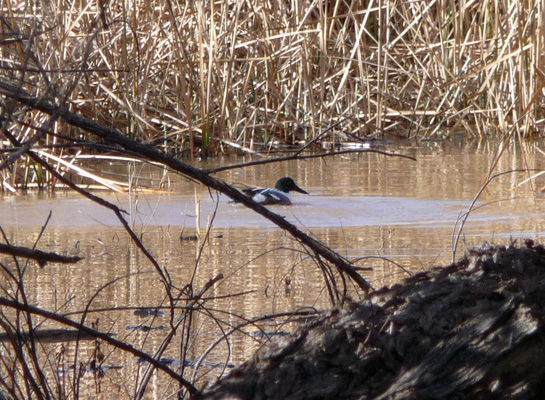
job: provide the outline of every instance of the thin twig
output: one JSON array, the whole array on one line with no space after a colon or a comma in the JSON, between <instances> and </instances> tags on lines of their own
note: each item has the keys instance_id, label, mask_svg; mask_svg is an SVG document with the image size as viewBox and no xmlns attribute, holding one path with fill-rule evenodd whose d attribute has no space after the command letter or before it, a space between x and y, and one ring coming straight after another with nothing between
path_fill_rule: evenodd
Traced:
<instances>
[{"instance_id":1,"label":"thin twig","mask_svg":"<svg viewBox=\"0 0 545 400\"><path fill-rule=\"evenodd\" d=\"M148 354L135 348L131 345L111 337L110 334L101 332L57 314L31 305L26 305L19 302L2 297L0 297L0 305L41 316L68 326L72 327L85 334L102 340L107 343L115 347L132 354L153 365L158 369L164 372L182 384L191 393L196 393L196 389L193 384Z\"/></svg>"},{"instance_id":2,"label":"thin twig","mask_svg":"<svg viewBox=\"0 0 545 400\"><path fill-rule=\"evenodd\" d=\"M374 153L392 157L400 157L414 161L418 161L414 157L402 154L393 153L372 149L351 149L349 150L344 150L332 152L303 155L297 155L300 153L284 157L273 158L264 160L258 160L249 162L230 165L209 169L203 170L205 173L212 174L223 171L258 165L296 160L300 160L316 158L320 158L341 155L355 153Z\"/></svg>"}]
</instances>

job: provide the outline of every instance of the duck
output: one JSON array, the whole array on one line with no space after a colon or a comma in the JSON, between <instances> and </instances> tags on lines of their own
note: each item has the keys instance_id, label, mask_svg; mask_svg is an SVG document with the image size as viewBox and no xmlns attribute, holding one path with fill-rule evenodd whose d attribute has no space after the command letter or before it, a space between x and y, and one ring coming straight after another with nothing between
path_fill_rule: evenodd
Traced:
<instances>
[{"instance_id":1,"label":"duck","mask_svg":"<svg viewBox=\"0 0 545 400\"><path fill-rule=\"evenodd\" d=\"M277 204L282 205L291 205L292 203L289 193L291 191L295 191L304 194L310 194L297 185L291 177L283 177L277 181L274 188L251 188L243 189L243 192L257 202L263 205L273 205Z\"/></svg>"}]
</instances>

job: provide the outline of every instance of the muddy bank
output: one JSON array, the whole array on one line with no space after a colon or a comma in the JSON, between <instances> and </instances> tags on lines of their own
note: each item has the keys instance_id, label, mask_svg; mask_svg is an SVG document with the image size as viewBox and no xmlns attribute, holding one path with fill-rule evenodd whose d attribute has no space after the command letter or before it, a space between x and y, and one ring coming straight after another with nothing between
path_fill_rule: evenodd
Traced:
<instances>
[{"instance_id":1,"label":"muddy bank","mask_svg":"<svg viewBox=\"0 0 545 400\"><path fill-rule=\"evenodd\" d=\"M390 399L538 399L545 390L545 331L544 320L545 292L545 248L527 240L522 247L484 247L469 254L455 264L418 274L391 288L372 293L363 302L351 304L343 310L332 310L293 336L282 339L258 351L254 357L225 378L194 398L199 399L329 399L333 398Z\"/></svg>"}]
</instances>

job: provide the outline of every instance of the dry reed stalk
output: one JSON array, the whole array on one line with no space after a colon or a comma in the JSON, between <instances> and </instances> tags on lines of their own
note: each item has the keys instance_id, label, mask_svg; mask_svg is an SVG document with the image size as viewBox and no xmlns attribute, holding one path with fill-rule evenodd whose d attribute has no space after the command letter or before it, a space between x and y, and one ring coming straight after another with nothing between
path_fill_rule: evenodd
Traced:
<instances>
[{"instance_id":1,"label":"dry reed stalk","mask_svg":"<svg viewBox=\"0 0 545 400\"><path fill-rule=\"evenodd\" d=\"M487 0L480 2L456 2L449 0L399 2L330 0L321 2L279 1L203 2L140 0L107 3L88 1L66 3L58 0L50 6L18 0L5 0L0 3L3 41L0 45L0 79L44 98L60 98L83 68L83 77L71 92L68 106L102 123L115 126L132 138L162 145L166 151L190 156L229 150L220 143L226 139L254 152L274 143L305 143L315 138L326 127L349 115L343 129L362 138L388 135L423 138L437 134L448 135L448 128L487 138L515 126L513 132L526 137L544 132L543 81L545 43L544 1ZM4 129L11 129L22 141L33 133L20 124L39 121L45 117L36 112L15 115L13 106L3 99L3 116L14 117ZM88 40L97 32L88 61L82 65ZM66 127L62 135L77 138L81 132ZM40 144L58 144L59 138L47 135ZM343 140L333 133L325 141Z\"/></svg>"}]
</instances>

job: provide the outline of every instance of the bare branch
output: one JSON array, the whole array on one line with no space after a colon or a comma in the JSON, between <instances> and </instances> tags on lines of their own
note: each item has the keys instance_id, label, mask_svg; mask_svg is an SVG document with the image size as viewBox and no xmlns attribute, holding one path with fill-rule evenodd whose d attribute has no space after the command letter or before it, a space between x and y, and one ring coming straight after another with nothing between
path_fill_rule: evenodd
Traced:
<instances>
[{"instance_id":1,"label":"bare branch","mask_svg":"<svg viewBox=\"0 0 545 400\"><path fill-rule=\"evenodd\" d=\"M197 391L193 384L169 368L165 365L148 354L137 349L129 344L111 337L108 333L101 332L78 323L61 315L33 306L25 304L2 297L0 297L0 305L42 316L76 329L86 335L103 340L105 342L115 347L130 353L153 365L158 369L164 372L182 384L191 394L195 394Z\"/></svg>"},{"instance_id":2,"label":"bare branch","mask_svg":"<svg viewBox=\"0 0 545 400\"><path fill-rule=\"evenodd\" d=\"M287 221L284 217L271 211L240 192L232 186L210 176L208 172L194 167L165 154L154 147L140 143L128 138L117 130L108 128L102 125L84 118L77 114L71 112L67 109L20 92L13 86L0 81L0 92L7 96L21 103L51 115L58 113L66 123L80 128L98 136L108 142L120 146L124 149L138 154L152 161L158 162L211 188L246 206L288 232L303 244L313 250L313 252L335 265L340 273L346 273L365 293L374 288L356 271L348 260L338 254L322 243L299 230L296 226Z\"/></svg>"},{"instance_id":3,"label":"bare branch","mask_svg":"<svg viewBox=\"0 0 545 400\"><path fill-rule=\"evenodd\" d=\"M83 259L82 257L72 256L64 256L54 253L46 252L39 250L34 250L29 248L4 244L0 244L0 253L6 254L18 257L22 257L32 259L39 263L39 267L44 267L47 262L53 262L69 264L72 263L76 263Z\"/></svg>"}]
</instances>

